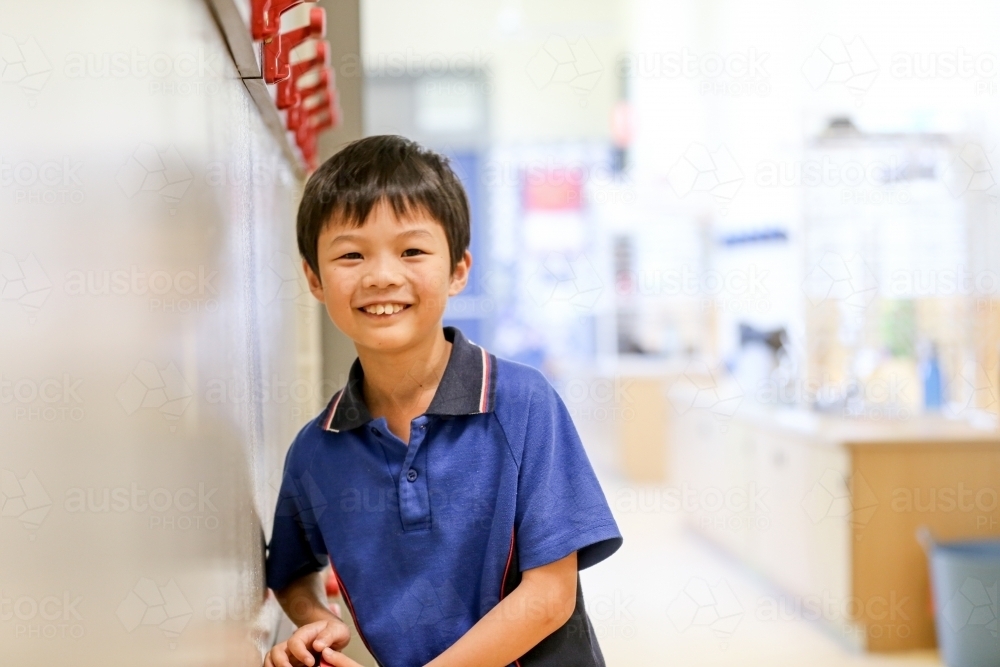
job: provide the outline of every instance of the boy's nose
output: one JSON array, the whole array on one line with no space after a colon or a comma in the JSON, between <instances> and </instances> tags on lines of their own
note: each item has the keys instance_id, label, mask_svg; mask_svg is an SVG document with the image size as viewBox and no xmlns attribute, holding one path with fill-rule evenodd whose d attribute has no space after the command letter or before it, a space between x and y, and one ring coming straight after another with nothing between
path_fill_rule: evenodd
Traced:
<instances>
[{"instance_id":1,"label":"boy's nose","mask_svg":"<svg viewBox=\"0 0 1000 667\"><path fill-rule=\"evenodd\" d=\"M363 280L363 286L366 288L382 288L402 284L402 273L388 261L375 261L371 267L371 270L366 273Z\"/></svg>"}]
</instances>

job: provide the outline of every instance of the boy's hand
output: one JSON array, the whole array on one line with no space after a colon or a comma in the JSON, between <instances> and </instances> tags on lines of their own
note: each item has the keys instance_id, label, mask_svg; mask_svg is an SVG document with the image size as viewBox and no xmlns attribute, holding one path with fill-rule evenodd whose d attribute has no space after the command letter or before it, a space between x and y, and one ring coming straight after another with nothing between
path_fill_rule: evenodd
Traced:
<instances>
[{"instance_id":1,"label":"boy's hand","mask_svg":"<svg viewBox=\"0 0 1000 667\"><path fill-rule=\"evenodd\" d=\"M303 625L294 632L289 639L274 646L265 658L264 667L320 667L320 662L315 656L319 654L325 663L341 667L353 667L358 664L335 651L348 645L351 630L341 621L332 618Z\"/></svg>"},{"instance_id":2,"label":"boy's hand","mask_svg":"<svg viewBox=\"0 0 1000 667\"><path fill-rule=\"evenodd\" d=\"M345 655L328 649L324 654L320 667L364 667Z\"/></svg>"}]
</instances>

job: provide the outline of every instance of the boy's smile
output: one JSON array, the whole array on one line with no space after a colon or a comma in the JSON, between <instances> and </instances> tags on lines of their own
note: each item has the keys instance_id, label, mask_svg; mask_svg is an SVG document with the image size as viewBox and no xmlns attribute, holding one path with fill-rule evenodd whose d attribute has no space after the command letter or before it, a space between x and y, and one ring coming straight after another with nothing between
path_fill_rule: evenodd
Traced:
<instances>
[{"instance_id":1,"label":"boy's smile","mask_svg":"<svg viewBox=\"0 0 1000 667\"><path fill-rule=\"evenodd\" d=\"M360 310L378 318L387 318L400 312L405 309L410 307L411 304L385 304L379 303L361 307Z\"/></svg>"},{"instance_id":2,"label":"boy's smile","mask_svg":"<svg viewBox=\"0 0 1000 667\"><path fill-rule=\"evenodd\" d=\"M383 352L404 351L441 335L440 328L448 297L458 294L466 284L472 257L468 250L452 272L448 242L443 226L419 208L398 217L389 204L382 202L374 207L364 225L356 228L333 220L321 232L317 241L319 277L305 263L305 269L312 294L324 303L334 324L361 348Z\"/></svg>"}]
</instances>

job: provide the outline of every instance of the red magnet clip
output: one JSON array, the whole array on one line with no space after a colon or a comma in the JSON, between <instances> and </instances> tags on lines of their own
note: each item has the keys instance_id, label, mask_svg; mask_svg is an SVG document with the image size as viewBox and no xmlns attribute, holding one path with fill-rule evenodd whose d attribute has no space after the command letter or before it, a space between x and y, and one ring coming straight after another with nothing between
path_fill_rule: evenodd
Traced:
<instances>
[{"instance_id":1,"label":"red magnet clip","mask_svg":"<svg viewBox=\"0 0 1000 667\"><path fill-rule=\"evenodd\" d=\"M279 98L277 101L278 108L288 108L295 105L302 104L304 105L305 101L329 88L331 77L331 72L327 67L316 72L317 76L317 83L311 86L305 87L299 87L297 84L300 79L296 79L294 76L278 84L279 88ZM286 83L292 81L290 90L284 91L285 95L283 100L281 87Z\"/></svg>"},{"instance_id":2,"label":"red magnet clip","mask_svg":"<svg viewBox=\"0 0 1000 667\"><path fill-rule=\"evenodd\" d=\"M299 92L301 103L302 113L308 116L315 114L322 109L330 107L336 100L336 89L331 85L329 76L326 77L321 77L319 82L315 85L300 89Z\"/></svg>"},{"instance_id":3,"label":"red magnet clip","mask_svg":"<svg viewBox=\"0 0 1000 667\"><path fill-rule=\"evenodd\" d=\"M336 116L328 112L327 113L314 117L315 121L314 130L319 133L336 126L339 123L335 122Z\"/></svg>"},{"instance_id":4,"label":"red magnet clip","mask_svg":"<svg viewBox=\"0 0 1000 667\"><path fill-rule=\"evenodd\" d=\"M272 38L279 34L280 26L280 15L307 0L252 0L252 6L251 35L256 42Z\"/></svg>"},{"instance_id":5,"label":"red magnet clip","mask_svg":"<svg viewBox=\"0 0 1000 667\"><path fill-rule=\"evenodd\" d=\"M309 110L310 118L314 131L318 134L325 130L338 126L340 121L340 109L335 90L333 90L333 99L328 99L326 105L320 105Z\"/></svg>"},{"instance_id":6,"label":"red magnet clip","mask_svg":"<svg viewBox=\"0 0 1000 667\"><path fill-rule=\"evenodd\" d=\"M295 134L296 143L300 149L306 163L310 170L314 170L316 166L317 147L316 142L316 135L310 124L303 122L298 129Z\"/></svg>"},{"instance_id":7,"label":"red magnet clip","mask_svg":"<svg viewBox=\"0 0 1000 667\"><path fill-rule=\"evenodd\" d=\"M263 49L263 77L265 82L271 84L287 79L291 76L291 69L289 65L289 55L292 50L309 39L314 38L322 38L325 34L325 10L320 7L312 7L310 11L308 25L276 36L264 42Z\"/></svg>"},{"instance_id":8,"label":"red magnet clip","mask_svg":"<svg viewBox=\"0 0 1000 667\"><path fill-rule=\"evenodd\" d=\"M307 124L303 124L300 129L296 134L296 142L303 154L307 163L311 163L316 154L316 136L311 127Z\"/></svg>"},{"instance_id":9,"label":"red magnet clip","mask_svg":"<svg viewBox=\"0 0 1000 667\"><path fill-rule=\"evenodd\" d=\"M301 122L302 114L302 106L301 102L288 108L286 115L286 127L288 131L295 132L298 128Z\"/></svg>"},{"instance_id":10,"label":"red magnet clip","mask_svg":"<svg viewBox=\"0 0 1000 667\"><path fill-rule=\"evenodd\" d=\"M287 109L286 122L287 129L294 134L295 143L301 150L307 166L311 169L315 169L315 157L316 153L314 132L301 103L301 102Z\"/></svg>"},{"instance_id":11,"label":"red magnet clip","mask_svg":"<svg viewBox=\"0 0 1000 667\"><path fill-rule=\"evenodd\" d=\"M289 127L290 131L294 132L296 144L301 148L308 138L313 132L313 128L308 113L301 105L297 105L298 112L295 115L295 120L294 127Z\"/></svg>"},{"instance_id":12,"label":"red magnet clip","mask_svg":"<svg viewBox=\"0 0 1000 667\"><path fill-rule=\"evenodd\" d=\"M309 124L309 110L305 109L301 101L286 110L286 127L289 132L298 133L303 126Z\"/></svg>"},{"instance_id":13,"label":"red magnet clip","mask_svg":"<svg viewBox=\"0 0 1000 667\"><path fill-rule=\"evenodd\" d=\"M300 90L299 101L286 110L286 128L294 134L294 141L299 148L308 168L314 171L317 165L317 139L319 133L339 124L340 112L336 89L329 87L329 76L323 76L317 85ZM307 107L306 100L314 102Z\"/></svg>"},{"instance_id":14,"label":"red magnet clip","mask_svg":"<svg viewBox=\"0 0 1000 667\"><path fill-rule=\"evenodd\" d=\"M313 109L317 104L311 104L306 107L306 102L318 95L322 95L329 98L331 78L331 72L327 69L323 69L319 74L318 81L311 86L299 88L298 91L299 96L305 109ZM320 99L320 105L324 101Z\"/></svg>"},{"instance_id":15,"label":"red magnet clip","mask_svg":"<svg viewBox=\"0 0 1000 667\"><path fill-rule=\"evenodd\" d=\"M300 97L297 85L300 77L306 73L318 67L326 68L328 63L329 45L324 41L316 41L316 53L314 57L290 65L290 77L278 82L276 105L279 109L286 109L298 103Z\"/></svg>"},{"instance_id":16,"label":"red magnet clip","mask_svg":"<svg viewBox=\"0 0 1000 667\"><path fill-rule=\"evenodd\" d=\"M326 103L317 105L309 109L302 108L299 119L299 126L296 132L296 141L308 163L315 169L318 136L322 131L336 125L339 118L339 109L332 105L332 98L326 97Z\"/></svg>"}]
</instances>

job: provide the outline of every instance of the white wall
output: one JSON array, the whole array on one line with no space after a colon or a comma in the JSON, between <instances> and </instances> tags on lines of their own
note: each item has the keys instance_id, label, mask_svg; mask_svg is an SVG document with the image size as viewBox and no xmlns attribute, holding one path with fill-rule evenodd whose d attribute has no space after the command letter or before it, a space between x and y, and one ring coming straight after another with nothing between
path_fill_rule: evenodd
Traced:
<instances>
[{"instance_id":1,"label":"white wall","mask_svg":"<svg viewBox=\"0 0 1000 667\"><path fill-rule=\"evenodd\" d=\"M619 93L614 61L625 46L626 2L604 0L528 2L521 0L492 0L472 3L453 0L369 0L362 3L362 50L368 66L427 68L440 71L444 66L478 66L492 70L491 112L496 143L607 138L610 134L610 110Z\"/></svg>"},{"instance_id":2,"label":"white wall","mask_svg":"<svg viewBox=\"0 0 1000 667\"><path fill-rule=\"evenodd\" d=\"M292 225L298 184L237 76L205 2L4 3L0 154L4 172L0 193L0 386L0 461L2 513L0 517L0 653L5 664L60 661L84 665L255 665L276 621L275 604L264 606L262 532L269 531L283 454L300 425L319 410L316 309L303 297Z\"/></svg>"}]
</instances>

